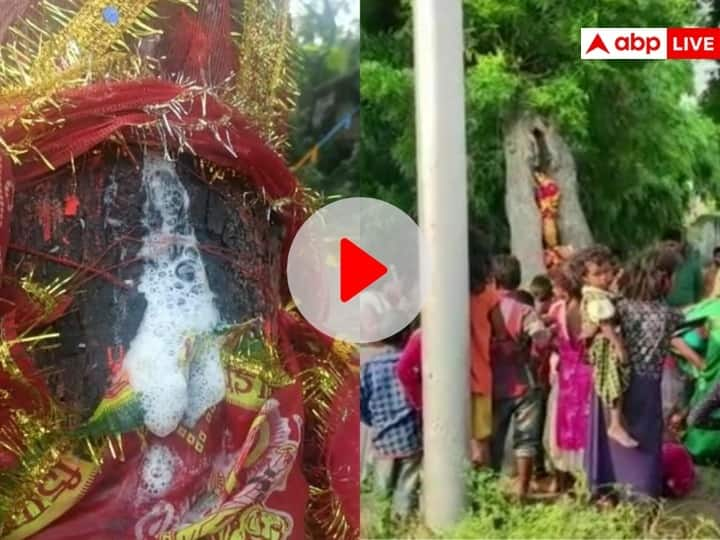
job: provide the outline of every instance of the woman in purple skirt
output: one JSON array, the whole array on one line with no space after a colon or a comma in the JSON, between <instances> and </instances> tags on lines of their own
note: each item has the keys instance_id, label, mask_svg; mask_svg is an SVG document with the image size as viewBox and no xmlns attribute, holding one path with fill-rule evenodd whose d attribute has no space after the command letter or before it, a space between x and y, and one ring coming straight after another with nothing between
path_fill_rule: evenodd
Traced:
<instances>
[{"instance_id":1,"label":"woman in purple skirt","mask_svg":"<svg viewBox=\"0 0 720 540\"><path fill-rule=\"evenodd\" d=\"M620 283L622 297L617 306L624 341L631 367L630 382L622 401L626 429L639 444L634 448L623 447L608 438L605 415L597 395L592 395L589 428L589 438L585 456L585 464L590 488L594 494L601 495L616 491L634 496L660 497L662 489L662 448L663 422L661 392L661 379L664 359L669 354L673 333L683 319L681 314L673 310L663 301L672 283L673 274L680 261L674 252L661 246L650 250L629 266Z\"/></svg>"}]
</instances>

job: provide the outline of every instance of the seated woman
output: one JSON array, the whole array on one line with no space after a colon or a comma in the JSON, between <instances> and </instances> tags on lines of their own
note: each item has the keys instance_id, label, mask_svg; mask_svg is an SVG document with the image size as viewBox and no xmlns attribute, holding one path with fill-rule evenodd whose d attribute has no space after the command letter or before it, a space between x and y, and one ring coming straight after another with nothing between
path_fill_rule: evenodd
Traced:
<instances>
[{"instance_id":1,"label":"seated woman","mask_svg":"<svg viewBox=\"0 0 720 540\"><path fill-rule=\"evenodd\" d=\"M697 321L703 321L702 332L690 331L683 334L683 339L686 344L704 353L705 365L703 369L681 364L693 382L692 389L689 399L689 413L687 417L687 428L683 441L696 463L717 463L720 456L720 299L709 299L688 310L686 314L687 325Z\"/></svg>"},{"instance_id":2,"label":"seated woman","mask_svg":"<svg viewBox=\"0 0 720 540\"><path fill-rule=\"evenodd\" d=\"M690 409L687 421L689 427L705 429L720 429L720 419L717 413L720 412L720 380L717 380L705 395L700 397L697 403Z\"/></svg>"}]
</instances>

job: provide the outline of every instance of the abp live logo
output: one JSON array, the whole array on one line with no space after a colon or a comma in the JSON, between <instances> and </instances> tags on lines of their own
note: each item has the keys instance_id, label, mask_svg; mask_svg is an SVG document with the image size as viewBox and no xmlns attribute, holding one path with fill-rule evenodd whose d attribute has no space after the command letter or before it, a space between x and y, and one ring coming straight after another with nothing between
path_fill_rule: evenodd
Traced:
<instances>
[{"instance_id":1,"label":"abp live logo","mask_svg":"<svg viewBox=\"0 0 720 540\"><path fill-rule=\"evenodd\" d=\"M613 59L624 60L632 60L641 59L646 60L667 58L667 28L581 28L581 59L588 60L608 60Z\"/></svg>"},{"instance_id":2,"label":"abp live logo","mask_svg":"<svg viewBox=\"0 0 720 540\"><path fill-rule=\"evenodd\" d=\"M682 59L720 59L720 29L716 28L581 28L581 58L587 60L610 60L614 59L625 60Z\"/></svg>"}]
</instances>

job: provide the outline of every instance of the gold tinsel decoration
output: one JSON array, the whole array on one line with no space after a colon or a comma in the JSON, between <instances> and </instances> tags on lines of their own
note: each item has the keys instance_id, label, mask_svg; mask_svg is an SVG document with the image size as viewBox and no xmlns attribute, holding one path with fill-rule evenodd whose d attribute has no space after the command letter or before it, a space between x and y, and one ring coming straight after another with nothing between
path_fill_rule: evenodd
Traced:
<instances>
[{"instance_id":1,"label":"gold tinsel decoration","mask_svg":"<svg viewBox=\"0 0 720 540\"><path fill-rule=\"evenodd\" d=\"M67 293L66 285L72 280L74 276L69 276L63 279L55 278L48 284L42 284L34 279L34 274L32 271L29 275L21 278L20 283L21 287L28 295L41 309L44 318L53 313L58 305L60 298Z\"/></svg>"},{"instance_id":2,"label":"gold tinsel decoration","mask_svg":"<svg viewBox=\"0 0 720 540\"><path fill-rule=\"evenodd\" d=\"M313 367L302 372L300 376L310 432L320 448L325 448L327 443L331 415L338 412L333 410L333 401L343 382L354 374L354 360L357 356L354 345L335 340L327 357L318 359ZM309 527L317 529L317 536L325 538L350 538L354 533L344 513L340 502L331 485L331 479L324 462L311 464L306 470L310 485L310 497L306 515Z\"/></svg>"},{"instance_id":3,"label":"gold tinsel decoration","mask_svg":"<svg viewBox=\"0 0 720 540\"><path fill-rule=\"evenodd\" d=\"M23 374L12 357L11 350L11 344L4 340L0 340L0 370L1 370L7 373L15 380L23 378Z\"/></svg>"},{"instance_id":4,"label":"gold tinsel decoration","mask_svg":"<svg viewBox=\"0 0 720 540\"><path fill-rule=\"evenodd\" d=\"M15 457L18 463L10 469L3 471L0 493L0 523L5 522L6 518L14 519L14 515L26 500L33 497L36 488L58 462L63 454L71 449L73 442L68 434L65 416L55 404L50 401L49 408L38 413L29 413L24 410L13 411L10 420L0 427L0 447Z\"/></svg>"},{"instance_id":5,"label":"gold tinsel decoration","mask_svg":"<svg viewBox=\"0 0 720 540\"><path fill-rule=\"evenodd\" d=\"M308 509L311 519L320 526L324 538L341 539L347 539L356 538L345 515L338 498L330 487L322 487L310 486L310 505Z\"/></svg>"},{"instance_id":6,"label":"gold tinsel decoration","mask_svg":"<svg viewBox=\"0 0 720 540\"><path fill-rule=\"evenodd\" d=\"M149 25L158 16L151 8L153 0L114 0L111 4L104 0L68 0L60 4L44 0L33 7L28 15L8 30L10 40L0 47L0 101L47 99L58 90L89 83L100 78L123 80L132 79L140 74L140 66L148 61L137 52L141 39L163 33ZM103 10L110 7L116 10L117 18L112 24L103 17ZM176 3L195 9L197 0L170 0ZM125 67L119 72L113 72L119 66Z\"/></svg>"},{"instance_id":7,"label":"gold tinsel decoration","mask_svg":"<svg viewBox=\"0 0 720 540\"><path fill-rule=\"evenodd\" d=\"M13 346L20 344L32 346L38 342L45 340L58 338L61 334L57 333L49 332L40 335L32 336L22 336L12 340L0 339L0 370L4 371L16 380L24 380L25 376L19 368L12 356L11 350Z\"/></svg>"},{"instance_id":8,"label":"gold tinsel decoration","mask_svg":"<svg viewBox=\"0 0 720 540\"><path fill-rule=\"evenodd\" d=\"M294 381L284 368L276 347L264 337L261 330L257 328L258 320L255 319L231 328L225 334L221 351L221 357L224 365L232 369L242 371L257 378L269 387L280 388L292 384Z\"/></svg>"},{"instance_id":9,"label":"gold tinsel decoration","mask_svg":"<svg viewBox=\"0 0 720 540\"><path fill-rule=\"evenodd\" d=\"M61 91L101 81L127 81L160 76L160 60L142 52L144 40L163 33L155 25L160 18L153 8L158 0L71 0L61 1L41 0L18 22L7 30L6 43L0 44L0 130L16 124L26 127L36 123L47 123L44 112L59 108ZM279 149L287 140L286 122L297 92L292 68L295 60L288 4L287 0L245 0L231 12L237 31L231 34L237 52L239 69L233 76L216 87L203 89L235 107L253 123L269 144ZM25 153L36 152L30 139L11 145L0 137L0 148L18 165ZM165 0L197 11L199 0ZM201 81L189 81L178 73L177 82L188 88ZM107 8L115 10L115 18L111 21L102 16ZM166 127L160 118L158 130Z\"/></svg>"},{"instance_id":10,"label":"gold tinsel decoration","mask_svg":"<svg viewBox=\"0 0 720 540\"><path fill-rule=\"evenodd\" d=\"M233 33L238 56L238 72L231 82L231 87L226 97L230 103L250 119L265 138L275 147L283 147L287 140L285 123L290 111L294 106L297 93L297 86L293 75L294 51L288 0L245 0L233 12L233 19L240 32Z\"/></svg>"},{"instance_id":11,"label":"gold tinsel decoration","mask_svg":"<svg viewBox=\"0 0 720 540\"><path fill-rule=\"evenodd\" d=\"M8 516L11 522L26 500L33 497L36 488L58 462L63 453L69 450L74 444L69 431L72 415L65 411L51 398L38 389L33 381L29 380L17 364L12 353L13 346L23 345L29 354L39 343L58 338L60 333L46 331L40 334L31 335L33 331L57 306L59 298L66 292L64 287L71 278L61 279L57 278L47 285L36 282L31 274L20 279L21 286L32 300L40 307L40 313L24 332L14 339L6 339L4 335L0 340L0 370L6 373L14 382L19 383L26 389L33 402L34 410L14 409L0 427L0 449L15 458L15 464L0 475L0 528ZM5 399L13 398L7 390L0 389Z\"/></svg>"},{"instance_id":12,"label":"gold tinsel decoration","mask_svg":"<svg viewBox=\"0 0 720 540\"><path fill-rule=\"evenodd\" d=\"M25 128L36 123L45 123L44 114L49 108L59 108L58 93L63 90L85 85L101 80L130 80L155 74L156 60L141 55L138 51L142 39L163 32L150 26L157 15L151 8L153 0L114 0L111 5L117 12L117 21L113 24L103 19L103 9L110 7L105 0L68 0L60 5L49 0L42 0L32 7L23 19L8 29L6 42L0 45L0 130L18 123ZM31 140L27 139L18 144L10 145L0 137L0 146L17 165L21 163L21 156L35 150ZM195 9L197 0L170 0Z\"/></svg>"}]
</instances>

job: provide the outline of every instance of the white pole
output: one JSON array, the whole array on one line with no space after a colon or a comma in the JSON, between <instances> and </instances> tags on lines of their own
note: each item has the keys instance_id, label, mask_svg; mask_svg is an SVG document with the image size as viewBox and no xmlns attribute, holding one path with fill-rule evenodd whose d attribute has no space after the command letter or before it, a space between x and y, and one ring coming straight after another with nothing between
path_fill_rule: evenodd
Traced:
<instances>
[{"instance_id":1,"label":"white pole","mask_svg":"<svg viewBox=\"0 0 720 540\"><path fill-rule=\"evenodd\" d=\"M462 0L414 0L414 55L419 209L420 225L426 239L431 283L422 313L423 350L424 470L423 488L425 520L430 529L443 529L457 522L465 508L465 487L469 441L469 289L467 239L467 215Z\"/></svg>"}]
</instances>

